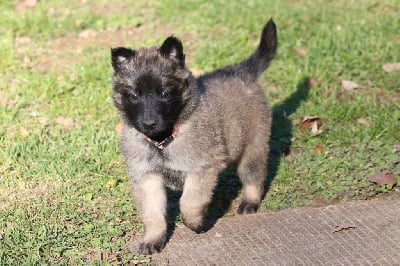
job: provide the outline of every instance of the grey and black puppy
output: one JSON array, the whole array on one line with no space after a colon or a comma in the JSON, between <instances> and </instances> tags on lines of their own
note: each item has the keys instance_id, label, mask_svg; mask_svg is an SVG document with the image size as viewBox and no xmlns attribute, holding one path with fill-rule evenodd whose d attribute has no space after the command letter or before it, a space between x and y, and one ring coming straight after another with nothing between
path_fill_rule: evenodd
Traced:
<instances>
[{"instance_id":1,"label":"grey and black puppy","mask_svg":"<svg viewBox=\"0 0 400 266\"><path fill-rule=\"evenodd\" d=\"M210 203L219 173L229 164L236 164L239 177L243 185L243 198L237 213L255 213L261 201L266 170L271 122L271 112L262 89L256 82L257 78L267 67L276 54L277 46L276 24L270 19L263 29L259 46L249 58L237 64L229 66L204 75L196 79L185 66L185 58L181 42L175 37L168 37L160 47L144 48L136 50L122 47L111 49L113 72L113 101L120 113L124 124L121 137L121 151L125 159L128 173L132 184L133 196L145 227L144 237L139 246L139 253L148 254L160 251L165 245L167 231L166 214L167 199L165 185L183 191L180 201L180 209L184 224L196 232L201 232L205 214Z\"/></svg>"}]
</instances>

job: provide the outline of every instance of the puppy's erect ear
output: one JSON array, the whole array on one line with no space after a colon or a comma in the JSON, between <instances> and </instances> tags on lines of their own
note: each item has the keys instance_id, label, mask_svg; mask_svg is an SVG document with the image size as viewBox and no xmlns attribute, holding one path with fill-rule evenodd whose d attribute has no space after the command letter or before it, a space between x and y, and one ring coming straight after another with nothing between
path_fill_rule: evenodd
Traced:
<instances>
[{"instance_id":1,"label":"puppy's erect ear","mask_svg":"<svg viewBox=\"0 0 400 266\"><path fill-rule=\"evenodd\" d=\"M113 66L115 72L119 71L129 62L135 57L136 53L134 50L127 48L122 47L118 47L116 48L112 48L111 51L112 66Z\"/></svg>"},{"instance_id":2,"label":"puppy's erect ear","mask_svg":"<svg viewBox=\"0 0 400 266\"><path fill-rule=\"evenodd\" d=\"M185 56L183 53L183 48L182 44L180 40L173 36L169 36L163 43L160 48L160 52L164 57L169 58L175 60L177 60L181 66L184 66L185 62Z\"/></svg>"}]
</instances>

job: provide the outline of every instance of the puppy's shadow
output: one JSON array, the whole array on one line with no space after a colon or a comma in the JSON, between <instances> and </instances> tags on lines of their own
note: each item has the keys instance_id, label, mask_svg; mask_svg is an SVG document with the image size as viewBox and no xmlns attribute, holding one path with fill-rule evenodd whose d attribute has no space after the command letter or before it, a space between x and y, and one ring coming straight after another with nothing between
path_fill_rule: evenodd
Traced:
<instances>
[{"instance_id":1,"label":"puppy's shadow","mask_svg":"<svg viewBox=\"0 0 400 266\"><path fill-rule=\"evenodd\" d=\"M269 190L271 185L277 174L282 158L290 153L292 143L293 129L292 124L289 118L290 115L296 112L302 102L308 98L310 87L310 81L309 77L305 77L296 85L296 91L294 92L282 102L274 106L272 110L272 115L273 117L271 129L271 136L269 142L270 151L267 166L267 175L263 197L264 199Z\"/></svg>"},{"instance_id":2,"label":"puppy's shadow","mask_svg":"<svg viewBox=\"0 0 400 266\"><path fill-rule=\"evenodd\" d=\"M271 136L269 141L270 151L267 166L267 174L264 191L263 199L268 192L273 181L276 176L282 157L289 154L291 146L292 133L293 129L289 116L295 112L303 101L305 101L308 97L310 86L309 78L305 77L297 84L296 91L283 101L272 108L272 117ZM236 173L235 167L229 167L220 174L218 184L214 191L213 199L206 216L204 231L211 229L217 221L220 218L228 212L234 199L238 197L241 187L241 183ZM167 216L168 224L168 241L175 228L175 223L179 215L179 199L182 193L168 190L168 212Z\"/></svg>"}]
</instances>

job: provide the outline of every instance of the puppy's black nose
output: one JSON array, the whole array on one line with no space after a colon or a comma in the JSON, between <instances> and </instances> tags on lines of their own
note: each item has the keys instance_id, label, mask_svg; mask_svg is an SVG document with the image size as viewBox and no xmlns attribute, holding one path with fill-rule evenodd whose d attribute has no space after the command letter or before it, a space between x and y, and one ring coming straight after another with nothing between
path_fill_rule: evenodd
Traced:
<instances>
[{"instance_id":1,"label":"puppy's black nose","mask_svg":"<svg viewBox=\"0 0 400 266\"><path fill-rule=\"evenodd\" d=\"M156 121L154 120L150 120L150 119L148 120L144 120L142 123L146 130L147 129L154 129L155 125L156 125Z\"/></svg>"}]
</instances>

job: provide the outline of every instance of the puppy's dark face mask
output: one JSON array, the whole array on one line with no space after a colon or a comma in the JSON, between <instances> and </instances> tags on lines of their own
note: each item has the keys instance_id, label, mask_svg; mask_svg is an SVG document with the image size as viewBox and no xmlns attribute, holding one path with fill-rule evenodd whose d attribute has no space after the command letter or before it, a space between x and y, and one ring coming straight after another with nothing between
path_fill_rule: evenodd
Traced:
<instances>
[{"instance_id":1,"label":"puppy's dark face mask","mask_svg":"<svg viewBox=\"0 0 400 266\"><path fill-rule=\"evenodd\" d=\"M164 41L163 45L159 48L142 49L137 51L125 48L118 48L112 49L112 64L114 69L113 88L113 100L115 105L120 111L126 123L153 140L157 141L161 141L171 135L179 116L187 101L185 94L188 84L188 80L190 73L184 68L184 56L182 50L182 45L179 40L173 37L169 37Z\"/></svg>"},{"instance_id":2,"label":"puppy's dark face mask","mask_svg":"<svg viewBox=\"0 0 400 266\"><path fill-rule=\"evenodd\" d=\"M153 140L160 141L168 137L171 133L181 110L182 110L182 98L178 90L163 83L161 79L152 75L143 75L136 80L135 85L127 89L122 97L122 106L128 123L135 127L139 131Z\"/></svg>"}]
</instances>

